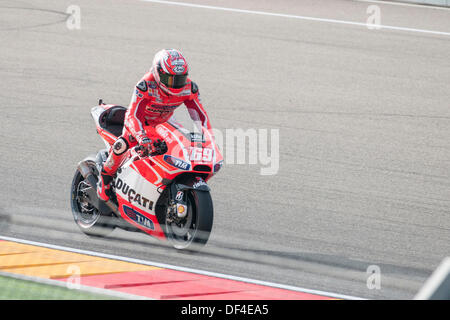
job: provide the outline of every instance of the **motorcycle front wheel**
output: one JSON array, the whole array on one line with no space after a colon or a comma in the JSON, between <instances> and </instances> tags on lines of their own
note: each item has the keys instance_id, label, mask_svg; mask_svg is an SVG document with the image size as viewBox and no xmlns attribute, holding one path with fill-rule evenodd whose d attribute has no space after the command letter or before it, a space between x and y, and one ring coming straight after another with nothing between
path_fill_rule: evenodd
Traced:
<instances>
[{"instance_id":1,"label":"motorcycle front wheel","mask_svg":"<svg viewBox=\"0 0 450 320\"><path fill-rule=\"evenodd\" d=\"M213 203L209 192L196 190L187 190L187 215L182 221L172 221L167 214L164 225L165 233L168 239L176 249L200 250L208 241L213 225Z\"/></svg>"}]
</instances>

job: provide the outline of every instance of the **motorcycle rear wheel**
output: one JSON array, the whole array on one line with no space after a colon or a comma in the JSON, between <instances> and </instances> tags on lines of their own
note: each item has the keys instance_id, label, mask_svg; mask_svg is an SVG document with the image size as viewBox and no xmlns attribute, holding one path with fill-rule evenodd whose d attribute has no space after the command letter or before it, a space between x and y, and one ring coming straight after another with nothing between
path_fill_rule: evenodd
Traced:
<instances>
[{"instance_id":1,"label":"motorcycle rear wheel","mask_svg":"<svg viewBox=\"0 0 450 320\"><path fill-rule=\"evenodd\" d=\"M100 237L106 236L114 230L115 226L112 221L113 217L110 215L104 215L102 213L83 198L85 189L92 187L84 179L80 172L76 169L72 183L71 192L71 207L74 220L82 232L89 236ZM97 172L95 161L95 157L89 157L85 159L89 164L90 167Z\"/></svg>"}]
</instances>

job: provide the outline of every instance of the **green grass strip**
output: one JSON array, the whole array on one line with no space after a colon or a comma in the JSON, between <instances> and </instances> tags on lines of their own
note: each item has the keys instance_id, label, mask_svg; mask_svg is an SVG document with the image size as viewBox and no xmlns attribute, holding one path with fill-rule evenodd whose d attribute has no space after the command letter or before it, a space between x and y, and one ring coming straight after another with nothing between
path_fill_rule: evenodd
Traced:
<instances>
[{"instance_id":1,"label":"green grass strip","mask_svg":"<svg viewBox=\"0 0 450 320\"><path fill-rule=\"evenodd\" d=\"M97 294L79 290L62 287L43 284L31 281L21 280L3 276L0 276L0 300L106 300L117 299L117 298L105 295Z\"/></svg>"}]
</instances>

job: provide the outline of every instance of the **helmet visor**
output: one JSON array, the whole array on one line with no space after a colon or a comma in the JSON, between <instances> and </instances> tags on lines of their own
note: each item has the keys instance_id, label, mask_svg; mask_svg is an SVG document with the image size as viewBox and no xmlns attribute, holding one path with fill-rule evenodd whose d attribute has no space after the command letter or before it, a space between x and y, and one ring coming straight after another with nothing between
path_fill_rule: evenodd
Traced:
<instances>
[{"instance_id":1,"label":"helmet visor","mask_svg":"<svg viewBox=\"0 0 450 320\"><path fill-rule=\"evenodd\" d=\"M184 87L186 85L188 76L187 74L181 75L172 75L165 73L159 73L160 77L160 81L168 88L172 88L177 89Z\"/></svg>"}]
</instances>

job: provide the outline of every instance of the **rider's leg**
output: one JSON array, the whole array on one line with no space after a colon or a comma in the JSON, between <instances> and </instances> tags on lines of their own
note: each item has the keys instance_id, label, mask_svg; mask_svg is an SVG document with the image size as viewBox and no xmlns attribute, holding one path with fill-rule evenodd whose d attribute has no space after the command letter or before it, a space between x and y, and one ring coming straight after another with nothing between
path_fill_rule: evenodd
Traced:
<instances>
[{"instance_id":1,"label":"rider's leg","mask_svg":"<svg viewBox=\"0 0 450 320\"><path fill-rule=\"evenodd\" d=\"M100 199L107 201L109 200L109 196L110 184L113 179L113 177L122 163L126 154L128 148L136 144L135 141L130 141L128 133L124 130L122 136L120 136L110 148L108 157L104 163L101 172L98 182L97 189L97 193Z\"/></svg>"}]
</instances>

